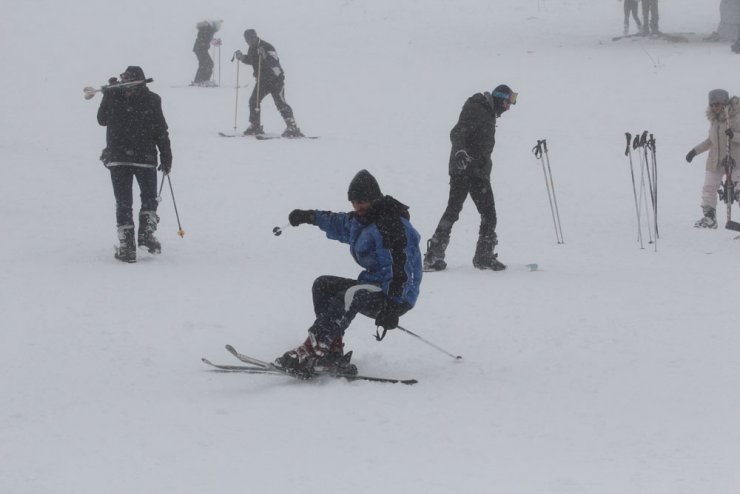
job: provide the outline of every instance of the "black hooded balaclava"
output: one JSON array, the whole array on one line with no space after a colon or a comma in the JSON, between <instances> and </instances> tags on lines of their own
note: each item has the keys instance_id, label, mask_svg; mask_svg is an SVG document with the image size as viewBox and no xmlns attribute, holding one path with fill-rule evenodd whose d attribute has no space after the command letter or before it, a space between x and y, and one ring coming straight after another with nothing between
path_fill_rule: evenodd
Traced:
<instances>
[{"instance_id":1,"label":"black hooded balaclava","mask_svg":"<svg viewBox=\"0 0 740 494\"><path fill-rule=\"evenodd\" d=\"M348 192L348 201L365 201L372 202L383 197L378 183L371 173L363 169L356 174L349 185Z\"/></svg>"}]
</instances>

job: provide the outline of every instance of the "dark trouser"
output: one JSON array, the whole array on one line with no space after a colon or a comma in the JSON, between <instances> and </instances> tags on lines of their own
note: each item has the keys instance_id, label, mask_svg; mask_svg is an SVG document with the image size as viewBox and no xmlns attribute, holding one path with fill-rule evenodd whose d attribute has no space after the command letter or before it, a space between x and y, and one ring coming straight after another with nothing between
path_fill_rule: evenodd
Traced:
<instances>
[{"instance_id":1,"label":"dark trouser","mask_svg":"<svg viewBox=\"0 0 740 494\"><path fill-rule=\"evenodd\" d=\"M316 319L308 331L315 336L319 342L328 346L336 339L342 336L356 315L360 313L371 318L375 318L383 307L386 297L383 291L376 285L364 284L356 280L332 276L320 276L315 280L312 288L314 308ZM406 307L400 315L408 311L410 307Z\"/></svg>"},{"instance_id":2,"label":"dark trouser","mask_svg":"<svg viewBox=\"0 0 740 494\"><path fill-rule=\"evenodd\" d=\"M269 93L272 97L276 106L282 117L286 120L293 117L293 111L285 99L284 90L284 81L281 79L268 84L255 85L249 100L249 109L250 111L249 120L251 124L260 124L260 113L256 107ZM257 93L259 88L259 102Z\"/></svg>"},{"instance_id":3,"label":"dark trouser","mask_svg":"<svg viewBox=\"0 0 740 494\"><path fill-rule=\"evenodd\" d=\"M213 71L214 63L209 54L208 50L203 51L195 51L196 56L198 60L199 66L195 76L194 82L198 83L203 82L210 80Z\"/></svg>"},{"instance_id":4,"label":"dark trouser","mask_svg":"<svg viewBox=\"0 0 740 494\"><path fill-rule=\"evenodd\" d=\"M640 27L641 23L638 14L638 0L624 0L624 22L625 26L629 26L629 19L630 13L634 19L637 26Z\"/></svg>"},{"instance_id":5,"label":"dark trouser","mask_svg":"<svg viewBox=\"0 0 740 494\"><path fill-rule=\"evenodd\" d=\"M116 203L116 212L117 226L133 225L133 193L132 189L134 176L137 181L140 189L141 211L149 211L156 212L158 204L157 199L157 173L155 167L149 168L135 166L122 165L110 167L110 171Z\"/></svg>"},{"instance_id":6,"label":"dark trouser","mask_svg":"<svg viewBox=\"0 0 740 494\"><path fill-rule=\"evenodd\" d=\"M494 199L490 181L465 175L452 175L450 181L450 189L447 207L434 233L434 238L442 243L446 248L454 223L459 219L459 215L462 210L464 202L469 194L481 216L479 231L479 238L488 238L494 236L497 220Z\"/></svg>"},{"instance_id":7,"label":"dark trouser","mask_svg":"<svg viewBox=\"0 0 740 494\"><path fill-rule=\"evenodd\" d=\"M659 20L658 7L658 0L642 0L643 20L643 32L650 32L656 35L659 31L658 24Z\"/></svg>"}]
</instances>

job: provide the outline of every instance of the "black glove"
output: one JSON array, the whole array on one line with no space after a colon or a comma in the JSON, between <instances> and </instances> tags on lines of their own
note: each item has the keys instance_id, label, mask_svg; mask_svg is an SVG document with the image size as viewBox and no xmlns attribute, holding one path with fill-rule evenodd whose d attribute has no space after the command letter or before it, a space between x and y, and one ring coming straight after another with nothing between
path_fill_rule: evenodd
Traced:
<instances>
[{"instance_id":1,"label":"black glove","mask_svg":"<svg viewBox=\"0 0 740 494\"><path fill-rule=\"evenodd\" d=\"M116 77L112 77L108 79L108 85L114 85L118 83L118 79Z\"/></svg>"},{"instance_id":2,"label":"black glove","mask_svg":"<svg viewBox=\"0 0 740 494\"><path fill-rule=\"evenodd\" d=\"M301 224L309 224L313 225L315 221L315 215L313 211L295 209L290 213L288 218L291 226L298 226Z\"/></svg>"},{"instance_id":3,"label":"black glove","mask_svg":"<svg viewBox=\"0 0 740 494\"><path fill-rule=\"evenodd\" d=\"M385 301L385 302L383 307L376 317L375 321L375 325L381 327L385 330L391 330L398 327L399 320L399 316L403 308L398 304L389 299Z\"/></svg>"},{"instance_id":4,"label":"black glove","mask_svg":"<svg viewBox=\"0 0 740 494\"><path fill-rule=\"evenodd\" d=\"M733 129L729 128L725 131L725 135L731 140L733 139L734 135Z\"/></svg>"},{"instance_id":5,"label":"black glove","mask_svg":"<svg viewBox=\"0 0 740 494\"><path fill-rule=\"evenodd\" d=\"M240 62L243 56L242 52L240 50L236 50L233 54L233 59L238 59Z\"/></svg>"},{"instance_id":6,"label":"black glove","mask_svg":"<svg viewBox=\"0 0 740 494\"><path fill-rule=\"evenodd\" d=\"M171 161L164 161L159 165L158 170L162 171L165 175L167 175L171 172L172 166L172 165Z\"/></svg>"},{"instance_id":7,"label":"black glove","mask_svg":"<svg viewBox=\"0 0 740 494\"><path fill-rule=\"evenodd\" d=\"M463 172L472 161L471 156L467 152L467 151L463 149L456 152L455 157L457 169Z\"/></svg>"},{"instance_id":8,"label":"black glove","mask_svg":"<svg viewBox=\"0 0 740 494\"><path fill-rule=\"evenodd\" d=\"M691 149L685 158L688 163L691 163L693 159L696 155L696 153L694 149Z\"/></svg>"}]
</instances>

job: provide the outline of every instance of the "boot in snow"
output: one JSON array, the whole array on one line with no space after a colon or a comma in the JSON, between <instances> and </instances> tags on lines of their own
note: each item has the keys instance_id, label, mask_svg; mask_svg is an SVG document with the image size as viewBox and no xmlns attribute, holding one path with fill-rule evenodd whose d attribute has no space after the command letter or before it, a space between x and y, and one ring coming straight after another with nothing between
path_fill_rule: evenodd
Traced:
<instances>
[{"instance_id":1,"label":"boot in snow","mask_svg":"<svg viewBox=\"0 0 740 494\"><path fill-rule=\"evenodd\" d=\"M134 225L125 225L123 226L119 226L117 232L119 241L119 245L116 250L114 257L122 262L135 263L136 261L136 248L134 238Z\"/></svg>"},{"instance_id":2,"label":"boot in snow","mask_svg":"<svg viewBox=\"0 0 740 494\"><path fill-rule=\"evenodd\" d=\"M248 136L265 134L262 126L258 123L252 123L243 133L243 135Z\"/></svg>"},{"instance_id":3,"label":"boot in snow","mask_svg":"<svg viewBox=\"0 0 740 494\"><path fill-rule=\"evenodd\" d=\"M159 218L154 211L140 211L139 216L138 246L147 249L150 254L161 254L161 244L154 235L155 230L156 231Z\"/></svg>"},{"instance_id":4,"label":"boot in snow","mask_svg":"<svg viewBox=\"0 0 740 494\"><path fill-rule=\"evenodd\" d=\"M286 126L287 126L285 130L282 134L282 137L293 138L305 137L304 135L297 126L296 121L292 118L285 118Z\"/></svg>"},{"instance_id":5,"label":"boot in snow","mask_svg":"<svg viewBox=\"0 0 740 494\"><path fill-rule=\"evenodd\" d=\"M427 251L424 256L423 263L423 270L427 272L442 271L448 266L444 260L446 247L448 242L433 236L427 243Z\"/></svg>"},{"instance_id":6,"label":"boot in snow","mask_svg":"<svg viewBox=\"0 0 740 494\"><path fill-rule=\"evenodd\" d=\"M473 264L475 268L483 270L488 269L495 271L499 271L503 270L507 267L497 259L497 254L493 254L494 247L497 243L496 235L495 234L491 237L485 237L481 236L478 241L475 254L473 260Z\"/></svg>"},{"instance_id":7,"label":"boot in snow","mask_svg":"<svg viewBox=\"0 0 740 494\"><path fill-rule=\"evenodd\" d=\"M328 352L324 356L319 358L316 363L315 369L320 369L327 372L339 374L345 374L356 375L358 371L357 367L350 363L353 351L344 353L344 346L343 339L341 336L334 340L329 348Z\"/></svg>"},{"instance_id":8,"label":"boot in snow","mask_svg":"<svg viewBox=\"0 0 740 494\"><path fill-rule=\"evenodd\" d=\"M702 207L704 215L702 218L695 222L694 227L697 228L704 228L715 229L717 228L716 213L715 209L709 206L704 206Z\"/></svg>"},{"instance_id":9,"label":"boot in snow","mask_svg":"<svg viewBox=\"0 0 740 494\"><path fill-rule=\"evenodd\" d=\"M318 361L328 353L329 347L318 343L314 335L309 333L308 338L300 345L294 349L286 352L275 360L274 364L290 373L306 378L310 378L314 374L314 369Z\"/></svg>"}]
</instances>

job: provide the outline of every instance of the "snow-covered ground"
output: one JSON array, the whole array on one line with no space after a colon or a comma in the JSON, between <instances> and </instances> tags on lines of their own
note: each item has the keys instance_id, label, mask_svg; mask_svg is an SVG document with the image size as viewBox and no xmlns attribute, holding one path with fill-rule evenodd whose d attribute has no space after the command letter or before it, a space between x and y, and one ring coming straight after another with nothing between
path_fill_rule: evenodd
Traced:
<instances>
[{"instance_id":1,"label":"snow-covered ground","mask_svg":"<svg viewBox=\"0 0 740 494\"><path fill-rule=\"evenodd\" d=\"M5 0L0 23L3 68L0 205L0 314L1 322L0 492L11 494L98 494L231 492L621 494L737 493L740 488L740 336L736 317L740 242L727 230L696 231L704 156L687 165L683 155L706 136L706 93L718 86L738 94L738 59L725 44L701 42L719 23L719 1L674 0L661 3L661 28L667 32L694 32L690 43L673 44L653 39L610 41L622 31L622 3L590 0L376 0L160 2L27 1ZM269 360L301 342L312 319L310 284L321 273L353 277L358 271L345 247L307 225L272 236L293 208L347 210L346 185L359 168L370 169L385 192L410 205L413 222L426 241L446 205L448 134L466 97L502 83L520 92L519 103L499 121L493 178L499 221L500 259L512 268L500 273L476 271L471 264L479 218L469 201L453 233L446 272L425 275L418 306L401 320L404 326L465 359L459 363L398 330L377 344L371 319L358 317L345 337L363 374L419 379L414 387L333 380L305 384L285 377L212 373L199 359L236 364L223 345ZM94 119L100 99L83 101L81 87L102 84L129 65L141 65L163 100L175 157L172 180L185 237L179 239L171 198L164 193L159 236L165 253L156 258L141 252L137 265L114 261L115 217L109 175L98 160L105 132ZM286 95L304 132L322 137L311 141L223 139L216 132L233 130L236 71L229 54L245 47L241 33L250 26L277 47L287 74ZM657 251L639 248L623 132L652 131L658 142L660 240ZM197 20L222 17L221 89L186 88L197 67L191 50ZM548 141L566 244L556 245L541 168L530 150L543 137ZM246 127L246 101L254 79L242 66L238 129ZM265 129L280 132L283 125L270 100L264 106ZM541 270L529 273L522 266L535 261Z\"/></svg>"}]
</instances>

